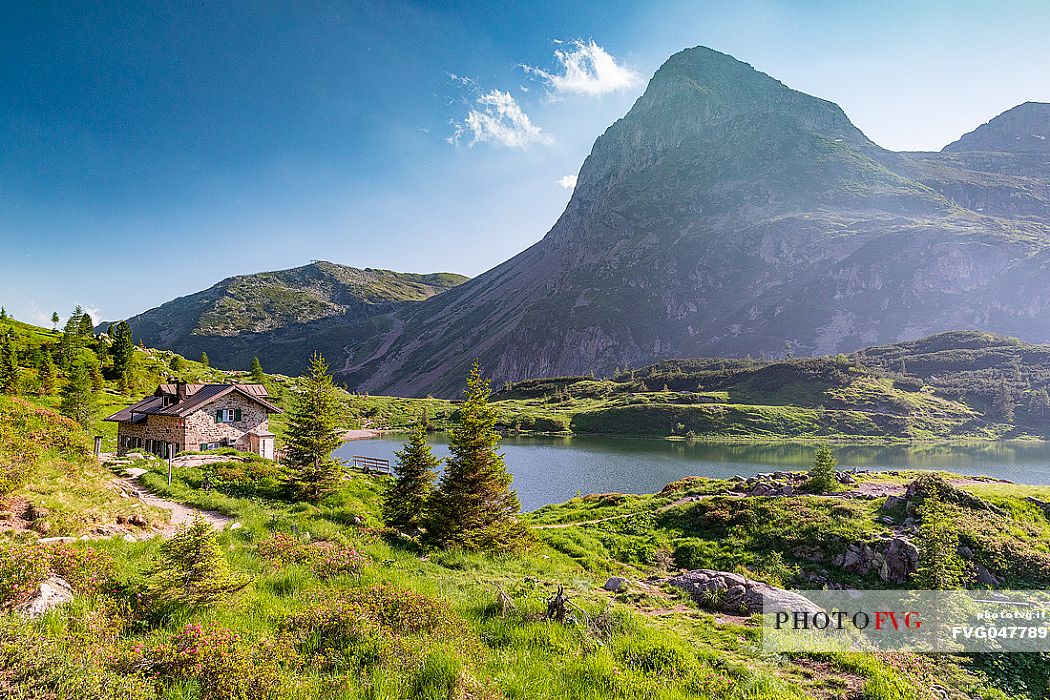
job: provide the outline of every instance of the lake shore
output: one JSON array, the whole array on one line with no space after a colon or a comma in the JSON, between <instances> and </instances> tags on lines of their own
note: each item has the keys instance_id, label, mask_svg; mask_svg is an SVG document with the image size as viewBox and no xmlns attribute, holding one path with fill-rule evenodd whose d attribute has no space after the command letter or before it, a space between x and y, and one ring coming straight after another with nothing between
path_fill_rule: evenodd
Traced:
<instances>
[{"instance_id":1,"label":"lake shore","mask_svg":"<svg viewBox=\"0 0 1050 700\"><path fill-rule=\"evenodd\" d=\"M385 431L374 429L350 429L345 431L339 436L344 442L373 439L382 436Z\"/></svg>"}]
</instances>

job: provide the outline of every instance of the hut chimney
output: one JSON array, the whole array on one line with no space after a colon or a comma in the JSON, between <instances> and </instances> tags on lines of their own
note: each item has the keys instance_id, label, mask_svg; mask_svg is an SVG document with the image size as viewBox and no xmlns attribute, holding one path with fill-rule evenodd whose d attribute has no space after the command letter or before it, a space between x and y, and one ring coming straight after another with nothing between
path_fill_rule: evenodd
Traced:
<instances>
[{"instance_id":1,"label":"hut chimney","mask_svg":"<svg viewBox=\"0 0 1050 700\"><path fill-rule=\"evenodd\" d=\"M175 383L176 393L176 403L181 403L186 397L186 382L178 378Z\"/></svg>"}]
</instances>

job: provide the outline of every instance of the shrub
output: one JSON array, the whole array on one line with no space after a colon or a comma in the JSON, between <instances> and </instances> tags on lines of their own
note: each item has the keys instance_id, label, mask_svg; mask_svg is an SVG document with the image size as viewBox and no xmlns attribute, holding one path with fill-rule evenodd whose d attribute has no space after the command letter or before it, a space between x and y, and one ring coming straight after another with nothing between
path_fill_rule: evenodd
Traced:
<instances>
[{"instance_id":1,"label":"shrub","mask_svg":"<svg viewBox=\"0 0 1050 700\"><path fill-rule=\"evenodd\" d=\"M104 613L91 611L83 619L71 621L73 626L59 639L49 636L46 629L13 615L0 615L0 667L4 679L2 696L14 700L39 700L55 698L76 698L80 700L154 700L157 696L151 681L136 675L125 675L101 662L103 655L109 651L109 631L119 629L118 620Z\"/></svg>"},{"instance_id":2,"label":"shrub","mask_svg":"<svg viewBox=\"0 0 1050 700\"><path fill-rule=\"evenodd\" d=\"M249 453L241 459L214 463L203 467L205 477L215 489L224 494L236 497L262 497L274 499L281 498L285 495L287 474L283 467L276 463Z\"/></svg>"},{"instance_id":3,"label":"shrub","mask_svg":"<svg viewBox=\"0 0 1050 700\"><path fill-rule=\"evenodd\" d=\"M251 644L243 643L239 635L227 628L216 625L188 624L165 641L150 645L139 643L129 648L115 664L126 673L136 672L163 681L194 681L200 685L200 700L251 700L277 697L280 690L279 651L273 643Z\"/></svg>"},{"instance_id":4,"label":"shrub","mask_svg":"<svg viewBox=\"0 0 1050 700\"><path fill-rule=\"evenodd\" d=\"M44 550L36 546L12 542L0 543L0 609L15 606L29 599L35 591L38 584L47 578L49 568L47 555Z\"/></svg>"},{"instance_id":5,"label":"shrub","mask_svg":"<svg viewBox=\"0 0 1050 700\"><path fill-rule=\"evenodd\" d=\"M48 562L51 572L67 581L78 594L92 595L97 594L112 587L115 577L115 567L112 557L106 553L86 546L78 546L62 543L54 543L47 548Z\"/></svg>"},{"instance_id":6,"label":"shrub","mask_svg":"<svg viewBox=\"0 0 1050 700\"><path fill-rule=\"evenodd\" d=\"M358 573L366 558L349 544L324 541L305 543L289 533L277 532L270 538L258 544L259 555L270 561L278 568L292 564L301 564L311 569L318 577L326 580L337 576Z\"/></svg>"},{"instance_id":7,"label":"shrub","mask_svg":"<svg viewBox=\"0 0 1050 700\"><path fill-rule=\"evenodd\" d=\"M317 602L286 619L284 627L301 653L313 663L328 667L340 667L345 665L368 666L380 664L397 657L414 657L420 653L420 647L411 643L413 639L452 640L461 651L471 652L477 648L478 642L467 630L465 623L444 601L408 590L386 585L346 591L337 597Z\"/></svg>"}]
</instances>

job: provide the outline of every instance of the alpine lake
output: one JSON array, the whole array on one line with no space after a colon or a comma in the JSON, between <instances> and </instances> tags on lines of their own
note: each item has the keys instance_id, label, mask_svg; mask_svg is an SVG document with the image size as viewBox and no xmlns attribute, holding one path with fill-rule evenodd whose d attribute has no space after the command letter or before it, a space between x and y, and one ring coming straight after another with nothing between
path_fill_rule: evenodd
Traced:
<instances>
[{"instance_id":1,"label":"alpine lake","mask_svg":"<svg viewBox=\"0 0 1050 700\"><path fill-rule=\"evenodd\" d=\"M586 436L561 437L545 436L509 436L504 438L500 448L524 510L528 511L572 498L578 494L617 492L648 493L659 491L665 484L689 475L724 478L781 470L806 469L812 464L816 443L713 442ZM1027 484L1050 484L1050 442L1036 441L909 444L831 444L840 469L896 470L901 469L945 470L964 474L989 476ZM402 448L405 435L390 434L377 438L345 442L334 455L349 462L355 455L385 459L396 465L395 451ZM447 437L436 433L430 437L436 456L448 456Z\"/></svg>"}]
</instances>

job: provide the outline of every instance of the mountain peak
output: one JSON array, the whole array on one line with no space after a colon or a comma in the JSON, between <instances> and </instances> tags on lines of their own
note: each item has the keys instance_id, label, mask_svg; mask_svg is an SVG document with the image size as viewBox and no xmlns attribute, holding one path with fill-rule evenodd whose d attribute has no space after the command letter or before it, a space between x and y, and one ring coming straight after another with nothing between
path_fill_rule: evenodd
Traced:
<instances>
[{"instance_id":1,"label":"mountain peak","mask_svg":"<svg viewBox=\"0 0 1050 700\"><path fill-rule=\"evenodd\" d=\"M952 143L944 147L943 152L971 152L976 151L1013 153L1050 152L1050 103L1033 102L1029 101L1017 106L1003 113Z\"/></svg>"}]
</instances>

